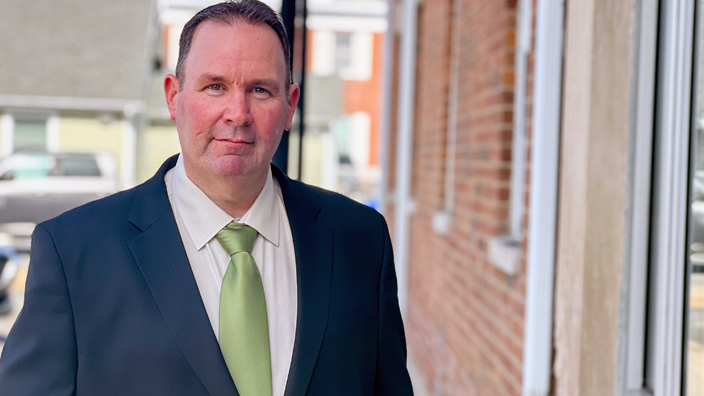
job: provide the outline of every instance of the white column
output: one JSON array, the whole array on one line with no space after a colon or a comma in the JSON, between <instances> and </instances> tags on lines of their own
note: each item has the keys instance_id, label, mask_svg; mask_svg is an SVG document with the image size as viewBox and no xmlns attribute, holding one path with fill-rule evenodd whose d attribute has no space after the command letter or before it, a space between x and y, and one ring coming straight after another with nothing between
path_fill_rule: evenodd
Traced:
<instances>
[{"instance_id":1,"label":"white column","mask_svg":"<svg viewBox=\"0 0 704 396\"><path fill-rule=\"evenodd\" d=\"M0 115L0 156L4 156L8 155L12 153L14 148L13 138L14 136L14 117L8 113Z\"/></svg>"},{"instance_id":2,"label":"white column","mask_svg":"<svg viewBox=\"0 0 704 396\"><path fill-rule=\"evenodd\" d=\"M57 115L53 115L48 117L47 121L46 126L47 151L51 152L55 152L59 151L60 145L60 119Z\"/></svg>"},{"instance_id":3,"label":"white column","mask_svg":"<svg viewBox=\"0 0 704 396\"><path fill-rule=\"evenodd\" d=\"M533 137L531 147L530 221L527 254L527 281L523 365L523 396L546 396L550 394L552 366L553 302L557 212L560 124L564 11L564 0L538 0L537 9L533 110Z\"/></svg>"},{"instance_id":4,"label":"white column","mask_svg":"<svg viewBox=\"0 0 704 396\"><path fill-rule=\"evenodd\" d=\"M410 225L410 217L413 206L411 191L414 104L415 96L417 25L418 4L417 0L404 0L402 13L404 22L401 47L399 103L398 120L396 171L396 203L394 211L394 248L398 285L399 302L402 314L407 313L408 293L408 280Z\"/></svg>"},{"instance_id":5,"label":"white column","mask_svg":"<svg viewBox=\"0 0 704 396\"><path fill-rule=\"evenodd\" d=\"M120 175L120 179L122 188L129 188L135 185L136 159L136 144L137 140L136 131L133 120L130 116L122 120L122 137L120 166L121 170Z\"/></svg>"},{"instance_id":6,"label":"white column","mask_svg":"<svg viewBox=\"0 0 704 396\"><path fill-rule=\"evenodd\" d=\"M390 137L392 106L392 95L394 64L394 41L396 32L395 25L395 0L387 0L387 29L384 35L383 54L382 85L381 112L381 129L379 151L379 161L381 169L381 178L379 184L379 200L381 213L387 214L388 185L389 165L389 155L391 144Z\"/></svg>"}]
</instances>

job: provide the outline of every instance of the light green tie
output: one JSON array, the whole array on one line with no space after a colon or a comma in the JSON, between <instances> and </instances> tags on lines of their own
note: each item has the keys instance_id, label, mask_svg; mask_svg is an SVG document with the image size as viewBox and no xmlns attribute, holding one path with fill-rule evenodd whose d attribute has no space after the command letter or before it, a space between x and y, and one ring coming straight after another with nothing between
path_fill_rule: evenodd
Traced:
<instances>
[{"instance_id":1,"label":"light green tie","mask_svg":"<svg viewBox=\"0 0 704 396\"><path fill-rule=\"evenodd\" d=\"M241 396L272 396L272 381L269 337L265 297L261 277L251 253L258 232L245 224L231 222L216 235L217 239L231 258L224 277L220 297L219 332L219 344L230 373Z\"/></svg>"}]
</instances>

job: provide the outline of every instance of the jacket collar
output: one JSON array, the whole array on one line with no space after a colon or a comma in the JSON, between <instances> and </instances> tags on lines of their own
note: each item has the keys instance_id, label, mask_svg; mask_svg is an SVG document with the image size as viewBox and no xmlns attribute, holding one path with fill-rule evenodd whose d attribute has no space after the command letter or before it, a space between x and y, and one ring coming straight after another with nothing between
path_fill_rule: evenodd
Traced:
<instances>
[{"instance_id":1,"label":"jacket collar","mask_svg":"<svg viewBox=\"0 0 704 396\"><path fill-rule=\"evenodd\" d=\"M177 156L170 158L164 163L155 176L135 189L135 199L128 221L144 232L127 242L129 247L153 297L178 346L209 394L215 396L229 396L238 394L221 352L216 338L213 332L185 251L169 201L164 180L165 173L175 165Z\"/></svg>"},{"instance_id":2,"label":"jacket collar","mask_svg":"<svg viewBox=\"0 0 704 396\"><path fill-rule=\"evenodd\" d=\"M305 396L321 346L328 316L333 258L334 235L325 223L323 206L319 198L320 194L315 194L313 188L297 181L293 181L272 165L273 174L279 182L288 216L293 238L296 259L298 291L298 307L297 324L292 362L284 396Z\"/></svg>"},{"instance_id":3,"label":"jacket collar","mask_svg":"<svg viewBox=\"0 0 704 396\"><path fill-rule=\"evenodd\" d=\"M171 213L171 206L167 195L164 177L167 171L174 167L178 159L178 155L174 155L165 161L154 176L134 189L135 195L135 199L129 216L127 220L142 231L146 230L163 216Z\"/></svg>"}]
</instances>

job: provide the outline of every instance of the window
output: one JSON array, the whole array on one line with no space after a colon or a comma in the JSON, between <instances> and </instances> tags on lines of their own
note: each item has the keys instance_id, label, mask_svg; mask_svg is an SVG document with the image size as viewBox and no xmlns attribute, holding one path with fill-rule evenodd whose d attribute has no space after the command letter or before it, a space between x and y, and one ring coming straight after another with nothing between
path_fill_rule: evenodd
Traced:
<instances>
[{"instance_id":1,"label":"window","mask_svg":"<svg viewBox=\"0 0 704 396\"><path fill-rule=\"evenodd\" d=\"M347 32L337 32L335 35L335 69L338 73L351 67L351 33Z\"/></svg>"},{"instance_id":2,"label":"window","mask_svg":"<svg viewBox=\"0 0 704 396\"><path fill-rule=\"evenodd\" d=\"M16 118L14 124L14 138L13 140L14 150L29 149L46 149L47 145L47 123L46 119L28 119Z\"/></svg>"},{"instance_id":3,"label":"window","mask_svg":"<svg viewBox=\"0 0 704 396\"><path fill-rule=\"evenodd\" d=\"M699 1L696 6L693 66L692 119L690 146L690 159L688 210L687 265L685 271L685 292L684 305L685 309L684 328L683 362L684 384L687 395L704 395L704 41L702 25L702 19L704 11L703 3Z\"/></svg>"},{"instance_id":4,"label":"window","mask_svg":"<svg viewBox=\"0 0 704 396\"><path fill-rule=\"evenodd\" d=\"M676 0L664 2L644 1L640 11L650 17L641 17L639 30L644 37L657 30L658 38L650 37L651 42L657 42L657 86L639 78L637 88L639 95L653 96L654 111L645 104L635 114L642 122L636 122L635 141L654 130L654 136L640 148L636 142L636 162L649 155L652 162L644 161L634 170L652 169L652 201L649 213L633 213L631 256L647 252L640 262L632 258L630 271L631 281L628 365L627 374L629 395L639 392L659 396L700 395L704 390L698 383L704 372L704 361L694 362L693 358L704 359L697 333L691 331L704 317L693 304L688 286L694 286L703 280L692 271L699 256L698 232L695 227L700 206L697 199L700 181L700 155L697 121L697 103L704 99L699 97L700 35L694 34L701 7L701 1ZM648 215L650 235L646 237L638 231L637 220ZM637 202L645 189L634 188L632 201ZM640 57L639 68L653 62ZM640 179L650 180L650 174L642 172ZM646 126L655 113L653 128ZM648 47L641 38L640 52Z\"/></svg>"},{"instance_id":5,"label":"window","mask_svg":"<svg viewBox=\"0 0 704 396\"><path fill-rule=\"evenodd\" d=\"M23 111L16 113L6 113L0 115L0 156L5 156L19 150L44 150L53 152L59 149L59 143L60 121L58 115L30 113Z\"/></svg>"},{"instance_id":6,"label":"window","mask_svg":"<svg viewBox=\"0 0 704 396\"><path fill-rule=\"evenodd\" d=\"M91 155L81 156L78 154L71 156L58 157L56 168L54 171L56 176L83 177L100 177L101 173L95 158Z\"/></svg>"}]
</instances>

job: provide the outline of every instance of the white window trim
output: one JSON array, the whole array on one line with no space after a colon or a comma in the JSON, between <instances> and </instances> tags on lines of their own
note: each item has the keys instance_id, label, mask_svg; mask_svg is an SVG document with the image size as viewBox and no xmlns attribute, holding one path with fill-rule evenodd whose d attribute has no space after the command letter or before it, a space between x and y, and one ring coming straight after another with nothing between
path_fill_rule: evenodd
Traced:
<instances>
[{"instance_id":1,"label":"white window trim","mask_svg":"<svg viewBox=\"0 0 704 396\"><path fill-rule=\"evenodd\" d=\"M692 125L690 112L693 50L694 2L685 0L673 0L662 3L660 19L659 87L658 92L655 158L655 182L653 192L654 207L653 212L651 269L656 273L654 287L650 292L655 294L655 317L651 318L655 344L654 356L645 356L652 368L653 396L679 396L682 392L683 352L686 257L685 250L687 235L689 143Z\"/></svg>"},{"instance_id":2,"label":"white window trim","mask_svg":"<svg viewBox=\"0 0 704 396\"><path fill-rule=\"evenodd\" d=\"M442 209L435 212L433 216L432 225L435 232L445 235L450 231L450 226L453 218L455 195L455 173L457 149L458 110L459 94L461 86L460 69L461 30L460 24L463 10L462 0L452 0L451 31L448 92L447 103L447 126L445 150L444 195L444 204Z\"/></svg>"},{"instance_id":3,"label":"white window trim","mask_svg":"<svg viewBox=\"0 0 704 396\"><path fill-rule=\"evenodd\" d=\"M4 113L0 118L0 131L1 135L0 137L1 141L0 145L2 152L0 152L0 156L6 156L12 153L14 149L14 119L13 115L9 113Z\"/></svg>"},{"instance_id":4,"label":"white window trim","mask_svg":"<svg viewBox=\"0 0 704 396\"><path fill-rule=\"evenodd\" d=\"M658 8L658 0L645 0L636 4L634 38L635 58L632 96L629 167L627 230L622 289L622 299L620 317L617 386L617 395L647 395L651 393L644 387L644 373L646 346L646 327L647 296L650 235L650 214L652 187L653 114L655 99L656 76L655 72L657 44Z\"/></svg>"},{"instance_id":5,"label":"white window trim","mask_svg":"<svg viewBox=\"0 0 704 396\"><path fill-rule=\"evenodd\" d=\"M58 152L60 148L60 118L56 115L51 115L47 118L46 125L46 145L47 151L52 152Z\"/></svg>"},{"instance_id":6,"label":"white window trim","mask_svg":"<svg viewBox=\"0 0 704 396\"><path fill-rule=\"evenodd\" d=\"M122 187L125 189L133 187L136 183L136 166L137 144L137 129L135 125L135 121L136 109L132 106L126 106L123 111L124 117L122 121L121 144L121 169L120 176Z\"/></svg>"},{"instance_id":7,"label":"white window trim","mask_svg":"<svg viewBox=\"0 0 704 396\"><path fill-rule=\"evenodd\" d=\"M350 46L349 50L350 62L349 66L341 69L339 73L340 77L344 80L361 81L367 81L372 77L373 71L374 43L374 37L372 32L356 31L358 32L350 32ZM335 51L338 49L335 46Z\"/></svg>"},{"instance_id":8,"label":"white window trim","mask_svg":"<svg viewBox=\"0 0 704 396\"><path fill-rule=\"evenodd\" d=\"M528 63L528 59L531 50L532 34L532 0L519 0L518 33L515 52L515 70L516 80L514 92L513 121L513 130L510 197L510 235L517 240L521 240L524 214L525 169L526 147L526 118Z\"/></svg>"},{"instance_id":9,"label":"white window trim","mask_svg":"<svg viewBox=\"0 0 704 396\"><path fill-rule=\"evenodd\" d=\"M520 0L518 4L518 13L517 18L518 28L515 52L515 82L513 108L513 130L510 190L509 231L506 235L502 235L489 241L489 259L493 265L511 276L517 275L521 269L523 222L525 215L525 206L526 140L526 134L528 58L531 50L533 13L532 0Z\"/></svg>"},{"instance_id":10,"label":"white window trim","mask_svg":"<svg viewBox=\"0 0 704 396\"><path fill-rule=\"evenodd\" d=\"M335 40L336 40L334 31L328 30L317 30L315 31L311 31L312 35L311 62L311 67L313 74L320 76L332 76L335 72Z\"/></svg>"},{"instance_id":11,"label":"white window trim","mask_svg":"<svg viewBox=\"0 0 704 396\"><path fill-rule=\"evenodd\" d=\"M312 31L320 30L355 31L363 31L383 33L387 31L388 24L383 15L370 17L321 15L311 15L307 17L306 22L307 28Z\"/></svg>"},{"instance_id":12,"label":"white window trim","mask_svg":"<svg viewBox=\"0 0 704 396\"><path fill-rule=\"evenodd\" d=\"M531 147L531 195L529 213L530 218L527 257L526 316L524 334L523 369L523 396L546 396L550 394L552 373L554 285L558 196L558 180L561 114L564 32L564 0L538 0L536 17L534 83L532 118L533 126L533 141Z\"/></svg>"}]
</instances>

